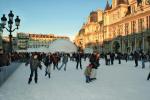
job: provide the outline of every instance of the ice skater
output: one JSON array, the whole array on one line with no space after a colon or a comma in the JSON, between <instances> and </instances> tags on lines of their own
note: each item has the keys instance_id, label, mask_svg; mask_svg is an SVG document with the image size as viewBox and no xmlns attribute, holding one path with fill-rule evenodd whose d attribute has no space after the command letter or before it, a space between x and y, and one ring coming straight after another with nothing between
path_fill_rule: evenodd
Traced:
<instances>
[{"instance_id":1,"label":"ice skater","mask_svg":"<svg viewBox=\"0 0 150 100\"><path fill-rule=\"evenodd\" d=\"M35 79L35 83L37 83L38 77L38 66L41 70L42 68L40 61L39 62L38 57L35 53L35 55L32 55L30 59L27 61L25 65L28 66L26 65L30 64L30 72L31 70L30 76L28 82L28 84L30 84L32 80L33 74L35 74L34 81Z\"/></svg>"},{"instance_id":2,"label":"ice skater","mask_svg":"<svg viewBox=\"0 0 150 100\"><path fill-rule=\"evenodd\" d=\"M50 79L51 75L51 68L52 62L52 58L51 54L50 54L46 56L44 64L46 67L45 72L45 76L47 76L47 74Z\"/></svg>"},{"instance_id":3,"label":"ice skater","mask_svg":"<svg viewBox=\"0 0 150 100\"><path fill-rule=\"evenodd\" d=\"M65 54L64 53L62 61L62 64L59 69L60 71L61 69L65 64L64 71L66 71L66 68L68 60L68 56L69 55Z\"/></svg>"}]
</instances>

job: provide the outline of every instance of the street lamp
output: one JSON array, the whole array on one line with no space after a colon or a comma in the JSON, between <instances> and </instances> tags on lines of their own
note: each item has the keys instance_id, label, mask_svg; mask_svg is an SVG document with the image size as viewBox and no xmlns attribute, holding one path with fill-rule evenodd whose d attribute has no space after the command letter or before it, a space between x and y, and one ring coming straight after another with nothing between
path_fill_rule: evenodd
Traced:
<instances>
[{"instance_id":1,"label":"street lamp","mask_svg":"<svg viewBox=\"0 0 150 100\"><path fill-rule=\"evenodd\" d=\"M8 23L8 28L5 27L7 21L7 18L6 18L4 13L1 19L2 27L3 29L6 28L6 30L10 33L9 36L9 49L11 54L12 52L12 32L14 32L17 28L18 30L19 24L20 26L20 21L19 16L16 17L15 22L16 28L12 29L13 22L14 14L12 12L11 10L10 13L8 15L9 18Z\"/></svg>"}]
</instances>

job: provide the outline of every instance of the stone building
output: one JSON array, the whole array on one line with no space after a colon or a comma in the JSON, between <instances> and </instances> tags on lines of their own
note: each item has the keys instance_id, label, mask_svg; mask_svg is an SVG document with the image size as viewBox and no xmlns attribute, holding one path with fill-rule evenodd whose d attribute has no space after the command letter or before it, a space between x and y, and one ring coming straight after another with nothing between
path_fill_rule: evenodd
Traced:
<instances>
[{"instance_id":1,"label":"stone building","mask_svg":"<svg viewBox=\"0 0 150 100\"><path fill-rule=\"evenodd\" d=\"M101 45L101 44L103 45L99 47L101 48L106 52L112 51L115 52L125 52L129 53L134 51L137 50L142 50L146 52L150 50L150 0L112 0L112 6L107 0L106 6L104 11L102 11L102 15L98 15L98 17L102 17L102 21L94 20L94 23L98 23L96 25L92 25L92 32L96 32L94 33L99 35L96 36L91 33L89 33L93 36L95 36L95 38L91 38L94 42L96 38L98 40L98 44ZM91 41L82 41L85 42L81 44L84 44L91 43ZM82 37L86 38L85 37L87 33L86 30ZM98 28L95 29L93 28L97 25ZM100 27L100 22L102 23ZM89 37L87 38L90 38L90 34ZM88 23L87 23L88 25L90 24ZM86 40L84 39L83 39L81 40ZM102 30L99 29L101 28Z\"/></svg>"},{"instance_id":2,"label":"stone building","mask_svg":"<svg viewBox=\"0 0 150 100\"><path fill-rule=\"evenodd\" d=\"M102 10L98 10L96 11L92 11L89 16L87 22L84 24L83 25L75 39L75 44L81 48L83 49L87 47L89 47L93 48L97 50L99 49L99 46L101 46L103 42L103 12Z\"/></svg>"}]
</instances>

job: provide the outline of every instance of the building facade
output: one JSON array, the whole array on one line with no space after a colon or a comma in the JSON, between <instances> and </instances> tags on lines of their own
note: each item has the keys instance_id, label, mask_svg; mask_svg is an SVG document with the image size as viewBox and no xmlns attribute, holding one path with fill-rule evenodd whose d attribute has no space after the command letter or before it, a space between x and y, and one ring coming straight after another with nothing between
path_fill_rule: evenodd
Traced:
<instances>
[{"instance_id":1,"label":"building facade","mask_svg":"<svg viewBox=\"0 0 150 100\"><path fill-rule=\"evenodd\" d=\"M28 45L29 35L21 32L19 33L17 33L17 42L18 50L27 50Z\"/></svg>"},{"instance_id":2,"label":"building facade","mask_svg":"<svg viewBox=\"0 0 150 100\"><path fill-rule=\"evenodd\" d=\"M142 50L146 52L150 50L150 0L112 0L112 4L111 6L107 0L105 11L102 11L102 15L99 17L102 17L101 26L99 25L101 24L97 24L99 28L92 30L96 32L95 34L99 34L98 37L96 36L101 43L102 40L102 46L99 46L106 52L112 51L117 52L125 52L129 53L134 51L137 50ZM86 36L86 32L85 32L82 37ZM92 39L94 42L96 38L92 38ZM96 21L99 23L100 23L100 21ZM94 25L90 26L93 27L94 27ZM91 43L89 40L88 43ZM100 30L101 28L102 30L102 31ZM78 41L80 40L75 40ZM84 40L84 42L83 45L85 42ZM101 44L100 42L99 45ZM103 36L103 40L102 38Z\"/></svg>"},{"instance_id":3,"label":"building facade","mask_svg":"<svg viewBox=\"0 0 150 100\"><path fill-rule=\"evenodd\" d=\"M29 33L25 33L19 32L21 33L17 33L18 43L18 50L22 50L20 49L26 50L28 48L36 48L43 47L48 48L50 43L55 40L60 38L63 39L68 39L69 41L69 37L63 36L56 36L53 34L37 34Z\"/></svg>"},{"instance_id":4,"label":"building facade","mask_svg":"<svg viewBox=\"0 0 150 100\"><path fill-rule=\"evenodd\" d=\"M102 10L98 10L96 11L92 11L89 16L87 22L84 24L83 25L76 37L74 42L75 42L76 45L83 49L89 47L99 50L97 49L101 49L99 47L102 45L103 41L103 12Z\"/></svg>"}]
</instances>

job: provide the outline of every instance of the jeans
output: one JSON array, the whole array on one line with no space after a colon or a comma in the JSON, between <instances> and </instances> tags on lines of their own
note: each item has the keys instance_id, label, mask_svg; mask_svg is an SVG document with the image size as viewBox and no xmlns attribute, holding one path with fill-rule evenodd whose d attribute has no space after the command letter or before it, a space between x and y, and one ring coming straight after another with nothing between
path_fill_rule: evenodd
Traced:
<instances>
[{"instance_id":1,"label":"jeans","mask_svg":"<svg viewBox=\"0 0 150 100\"><path fill-rule=\"evenodd\" d=\"M66 67L67 63L62 63L62 64L59 69L60 70L65 64L64 70L66 70Z\"/></svg>"},{"instance_id":2,"label":"jeans","mask_svg":"<svg viewBox=\"0 0 150 100\"><path fill-rule=\"evenodd\" d=\"M86 76L88 75L84 76L86 77L86 83L88 83L92 80L90 80L90 76Z\"/></svg>"},{"instance_id":3,"label":"jeans","mask_svg":"<svg viewBox=\"0 0 150 100\"><path fill-rule=\"evenodd\" d=\"M31 71L28 83L29 83L29 85L32 80L33 75L35 72L35 76L34 79L36 84L37 82L38 77L37 70L38 69L33 70L32 68Z\"/></svg>"},{"instance_id":4,"label":"jeans","mask_svg":"<svg viewBox=\"0 0 150 100\"><path fill-rule=\"evenodd\" d=\"M145 60L142 60L142 68L145 68Z\"/></svg>"}]
</instances>

